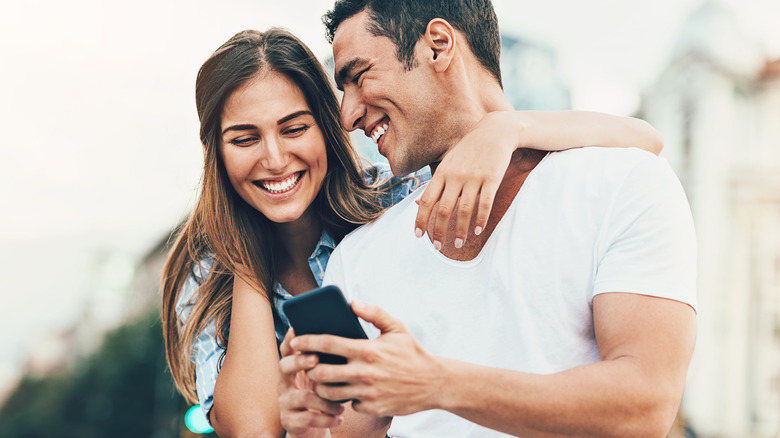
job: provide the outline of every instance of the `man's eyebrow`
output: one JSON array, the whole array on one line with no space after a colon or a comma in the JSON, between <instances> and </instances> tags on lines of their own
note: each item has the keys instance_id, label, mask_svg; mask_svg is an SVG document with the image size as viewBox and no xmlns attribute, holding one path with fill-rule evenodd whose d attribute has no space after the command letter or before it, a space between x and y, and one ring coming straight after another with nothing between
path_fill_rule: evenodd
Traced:
<instances>
[{"instance_id":1,"label":"man's eyebrow","mask_svg":"<svg viewBox=\"0 0 780 438\"><path fill-rule=\"evenodd\" d=\"M335 75L336 85L338 89L343 91L343 84L347 82L347 78L351 73L352 70L359 66L367 64L368 60L361 58L355 58L346 63Z\"/></svg>"},{"instance_id":2,"label":"man's eyebrow","mask_svg":"<svg viewBox=\"0 0 780 438\"><path fill-rule=\"evenodd\" d=\"M313 116L313 112L306 110L302 110L290 114L281 118L277 122L277 126L301 116L305 115L309 115ZM239 125L233 125L226 128L222 131L222 135L230 131L237 131L257 129L255 125L247 124L241 124Z\"/></svg>"}]
</instances>

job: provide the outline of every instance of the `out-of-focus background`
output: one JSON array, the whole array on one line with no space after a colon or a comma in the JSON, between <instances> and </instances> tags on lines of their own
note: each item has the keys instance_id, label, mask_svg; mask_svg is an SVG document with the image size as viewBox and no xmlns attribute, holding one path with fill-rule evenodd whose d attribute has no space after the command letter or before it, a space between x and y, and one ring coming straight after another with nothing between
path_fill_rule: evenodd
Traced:
<instances>
[{"instance_id":1,"label":"out-of-focus background","mask_svg":"<svg viewBox=\"0 0 780 438\"><path fill-rule=\"evenodd\" d=\"M330 53L319 18L332 4L331 0L262 1L146 0L127 2L37 0L5 3L0 8L0 318L0 437L180 437L196 435L183 422L187 407L174 390L164 364L157 286L166 243L174 227L185 218L196 196L202 160L194 102L194 80L197 69L213 50L239 30L282 25L299 35L325 63ZM780 437L780 25L780 2L773 0L544 1L494 0L504 39L502 63L506 91L517 109L583 109L638 116L649 121L666 136L665 156L679 175L690 200L699 238L699 337L680 414L672 436L729 437ZM355 138L368 156L376 159L369 142Z\"/></svg>"}]
</instances>

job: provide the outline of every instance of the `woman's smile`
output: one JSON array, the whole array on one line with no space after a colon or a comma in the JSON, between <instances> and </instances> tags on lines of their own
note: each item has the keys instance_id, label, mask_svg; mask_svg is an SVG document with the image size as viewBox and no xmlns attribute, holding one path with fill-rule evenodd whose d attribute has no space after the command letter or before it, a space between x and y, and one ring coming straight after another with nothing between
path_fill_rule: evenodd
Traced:
<instances>
[{"instance_id":1,"label":"woman's smile","mask_svg":"<svg viewBox=\"0 0 780 438\"><path fill-rule=\"evenodd\" d=\"M304 171L299 171L282 178L262 180L255 181L256 185L272 194L284 194L296 188L304 173Z\"/></svg>"}]
</instances>

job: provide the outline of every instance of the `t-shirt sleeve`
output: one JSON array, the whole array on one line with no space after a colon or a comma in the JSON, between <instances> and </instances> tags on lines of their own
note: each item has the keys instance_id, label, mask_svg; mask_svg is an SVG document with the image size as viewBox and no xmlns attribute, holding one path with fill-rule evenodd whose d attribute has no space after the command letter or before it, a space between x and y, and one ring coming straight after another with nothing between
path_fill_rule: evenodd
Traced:
<instances>
[{"instance_id":1,"label":"t-shirt sleeve","mask_svg":"<svg viewBox=\"0 0 780 438\"><path fill-rule=\"evenodd\" d=\"M685 194L679 181L665 160L655 157L647 157L640 161L628 175L615 197L599 236L598 250L599 258L594 287L594 295L611 292L626 292L677 300L697 309L696 284L696 240L692 217Z\"/></svg>"},{"instance_id":2,"label":"t-shirt sleeve","mask_svg":"<svg viewBox=\"0 0 780 438\"><path fill-rule=\"evenodd\" d=\"M213 404L213 397L216 380L219 372L219 363L225 350L218 342L215 321L212 320L193 342L190 348L190 360L196 365L196 390L201 408L207 419ZM210 263L206 262L196 266L185 282L176 307L176 311L181 323L185 323L197 298L197 291L200 285L207 275Z\"/></svg>"}]
</instances>

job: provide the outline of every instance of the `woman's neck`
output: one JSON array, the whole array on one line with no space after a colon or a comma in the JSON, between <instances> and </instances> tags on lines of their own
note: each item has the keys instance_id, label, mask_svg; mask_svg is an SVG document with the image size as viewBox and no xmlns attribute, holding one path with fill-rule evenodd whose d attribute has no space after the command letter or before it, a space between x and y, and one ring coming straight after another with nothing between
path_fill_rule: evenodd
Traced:
<instances>
[{"instance_id":1,"label":"woman's neck","mask_svg":"<svg viewBox=\"0 0 780 438\"><path fill-rule=\"evenodd\" d=\"M276 224L275 228L277 233L279 245L276 250L276 278L288 292L294 295L316 287L317 285L308 263L308 259L313 252L321 236L323 227L321 221L311 211L307 211L302 217L292 223Z\"/></svg>"},{"instance_id":2,"label":"woman's neck","mask_svg":"<svg viewBox=\"0 0 780 438\"><path fill-rule=\"evenodd\" d=\"M300 218L293 222L278 224L275 227L280 245L278 249L282 258L291 260L297 264L301 261L306 261L314 250L321 236L322 230L322 222L308 209Z\"/></svg>"}]
</instances>

